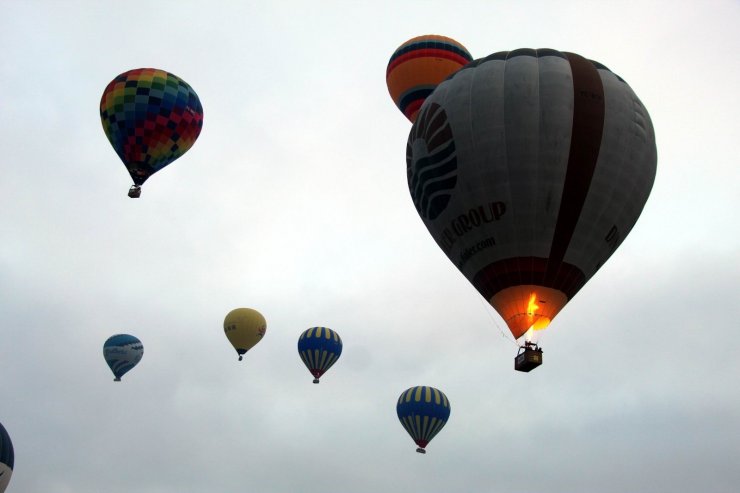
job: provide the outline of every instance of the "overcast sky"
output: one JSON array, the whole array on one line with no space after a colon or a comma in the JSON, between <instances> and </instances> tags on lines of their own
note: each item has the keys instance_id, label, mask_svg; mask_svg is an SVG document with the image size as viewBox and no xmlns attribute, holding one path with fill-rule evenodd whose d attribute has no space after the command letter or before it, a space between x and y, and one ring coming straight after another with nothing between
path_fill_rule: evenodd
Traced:
<instances>
[{"instance_id":1,"label":"overcast sky","mask_svg":"<svg viewBox=\"0 0 740 493\"><path fill-rule=\"evenodd\" d=\"M0 5L0 334L0 420L13 440L17 460L8 493L397 492L732 492L740 481L740 413L737 288L740 280L739 171L740 4L736 1L650 1L250 2L180 1L72 2L4 0ZM436 246L413 207L406 181L405 147L410 125L388 97L384 73L391 53L406 39L429 32L454 37L477 58L502 50L550 47L598 60L627 81L650 112L657 136L658 168L655 186L639 221L620 249L555 319L542 340L545 364L528 375L512 370L516 346L502 320ZM204 107L204 129L191 151L147 182L138 201L125 196L131 180L102 131L98 111L102 89L119 73L138 67L159 67L180 76L196 90ZM453 408L449 422L421 456L395 416L395 400L412 385L432 385L446 392ZM342 358L315 386L295 347L301 331L318 324L336 329L345 343ZM267 335L241 362L223 334L223 317L241 306L258 309L267 319ZM117 384L102 358L102 342L120 331L138 336L145 346L143 361Z\"/></svg>"}]
</instances>

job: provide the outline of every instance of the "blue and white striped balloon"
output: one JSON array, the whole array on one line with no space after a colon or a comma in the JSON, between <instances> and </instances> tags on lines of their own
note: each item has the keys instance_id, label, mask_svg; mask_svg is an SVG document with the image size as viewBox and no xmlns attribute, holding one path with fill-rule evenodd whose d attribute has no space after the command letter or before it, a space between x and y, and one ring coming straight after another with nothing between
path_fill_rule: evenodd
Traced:
<instances>
[{"instance_id":1,"label":"blue and white striped balloon","mask_svg":"<svg viewBox=\"0 0 740 493\"><path fill-rule=\"evenodd\" d=\"M131 335L125 334L119 334L111 337L105 342L103 349L103 354L106 362L115 376L114 381L121 381L121 377L139 363L143 355L143 345L139 339Z\"/></svg>"}]
</instances>

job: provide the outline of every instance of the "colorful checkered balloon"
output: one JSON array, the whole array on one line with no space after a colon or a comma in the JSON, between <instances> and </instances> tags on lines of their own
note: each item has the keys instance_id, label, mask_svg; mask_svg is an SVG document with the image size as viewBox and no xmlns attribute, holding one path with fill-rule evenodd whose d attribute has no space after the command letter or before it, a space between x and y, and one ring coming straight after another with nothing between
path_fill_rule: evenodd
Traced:
<instances>
[{"instance_id":1,"label":"colorful checkered balloon","mask_svg":"<svg viewBox=\"0 0 740 493\"><path fill-rule=\"evenodd\" d=\"M140 186L153 174L171 163L190 149L200 134L203 122L203 110L197 94L185 81L166 71L150 68L142 68L128 71L118 76L108 84L101 98L100 114L104 132L116 152L128 170L136 185Z\"/></svg>"}]
</instances>

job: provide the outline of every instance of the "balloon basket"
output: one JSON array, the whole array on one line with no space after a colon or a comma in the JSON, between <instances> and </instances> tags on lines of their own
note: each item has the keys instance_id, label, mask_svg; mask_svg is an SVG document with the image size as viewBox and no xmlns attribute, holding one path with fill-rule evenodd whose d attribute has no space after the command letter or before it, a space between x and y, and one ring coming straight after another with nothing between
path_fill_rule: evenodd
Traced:
<instances>
[{"instance_id":1,"label":"balloon basket","mask_svg":"<svg viewBox=\"0 0 740 493\"><path fill-rule=\"evenodd\" d=\"M425 449L419 447L419 448L416 449L416 453L417 452L421 454L426 454L426 453Z\"/></svg>"},{"instance_id":2,"label":"balloon basket","mask_svg":"<svg viewBox=\"0 0 740 493\"><path fill-rule=\"evenodd\" d=\"M536 344L530 343L525 343L525 346L520 347L516 357L515 358L515 371L529 372L542 364L543 360L542 351Z\"/></svg>"},{"instance_id":3,"label":"balloon basket","mask_svg":"<svg viewBox=\"0 0 740 493\"><path fill-rule=\"evenodd\" d=\"M319 380L318 378L314 378L313 383L314 384L319 384Z\"/></svg>"},{"instance_id":4,"label":"balloon basket","mask_svg":"<svg viewBox=\"0 0 740 493\"><path fill-rule=\"evenodd\" d=\"M141 194L141 187L137 185L132 185L128 192L128 196L131 198L139 198Z\"/></svg>"}]
</instances>

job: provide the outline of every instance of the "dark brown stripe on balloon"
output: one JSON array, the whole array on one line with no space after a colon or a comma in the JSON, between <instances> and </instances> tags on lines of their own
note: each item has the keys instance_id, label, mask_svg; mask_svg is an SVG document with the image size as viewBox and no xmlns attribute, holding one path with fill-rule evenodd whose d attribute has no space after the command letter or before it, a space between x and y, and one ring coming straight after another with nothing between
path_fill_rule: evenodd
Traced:
<instances>
[{"instance_id":1,"label":"dark brown stripe on balloon","mask_svg":"<svg viewBox=\"0 0 740 493\"><path fill-rule=\"evenodd\" d=\"M561 277L567 276L563 261L577 224L591 183L600 149L604 122L604 91L598 71L591 62L576 54L565 53L571 67L574 91L574 107L570 150L559 212L544 279L545 286L562 284Z\"/></svg>"},{"instance_id":2,"label":"dark brown stripe on balloon","mask_svg":"<svg viewBox=\"0 0 740 493\"><path fill-rule=\"evenodd\" d=\"M503 289L519 285L528 284L544 286L562 291L570 300L585 283L586 279L584 274L578 267L565 263L561 263L556 282L549 284L542 282L548 265L548 260L543 258L529 257L517 257L494 262L481 269L474 277L472 283L484 298L488 301L497 293Z\"/></svg>"}]
</instances>

